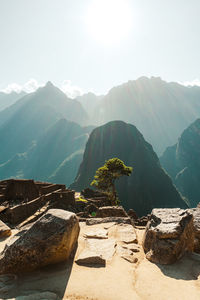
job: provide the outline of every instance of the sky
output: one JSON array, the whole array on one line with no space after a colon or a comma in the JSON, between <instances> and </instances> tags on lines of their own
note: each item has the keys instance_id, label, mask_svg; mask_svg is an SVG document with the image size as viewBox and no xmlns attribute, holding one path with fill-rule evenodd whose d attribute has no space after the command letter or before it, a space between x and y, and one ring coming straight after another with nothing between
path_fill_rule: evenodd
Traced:
<instances>
[{"instance_id":1,"label":"sky","mask_svg":"<svg viewBox=\"0 0 200 300\"><path fill-rule=\"evenodd\" d=\"M104 94L112 87L142 76L158 76L167 81L175 81L189 84L195 83L200 85L200 0L83 0L0 0L0 90L22 88L30 90L50 80L56 85L60 87L72 96L84 92L92 91L98 94Z\"/></svg>"}]
</instances>

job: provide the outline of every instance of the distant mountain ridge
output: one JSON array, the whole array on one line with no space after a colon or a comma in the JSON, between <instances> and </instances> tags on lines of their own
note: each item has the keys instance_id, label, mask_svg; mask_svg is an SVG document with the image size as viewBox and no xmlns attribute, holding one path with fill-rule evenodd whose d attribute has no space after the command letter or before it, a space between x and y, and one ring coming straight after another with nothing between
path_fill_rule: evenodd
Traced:
<instances>
[{"instance_id":1,"label":"distant mountain ridge","mask_svg":"<svg viewBox=\"0 0 200 300\"><path fill-rule=\"evenodd\" d=\"M151 212L152 208L159 207L187 207L181 196L173 185L170 178L161 167L158 158L151 145L145 141L142 135L134 125L128 124L122 121L112 121L93 130L86 145L82 163L81 164L74 183L70 187L79 191L87 187L89 187L97 169L105 163L105 160L115 157L117 157L124 161L126 165L133 167L133 174L129 177L124 176L117 183L117 190L119 194L119 198L126 209L133 208L140 215L145 215Z\"/></svg>"},{"instance_id":2,"label":"distant mountain ridge","mask_svg":"<svg viewBox=\"0 0 200 300\"><path fill-rule=\"evenodd\" d=\"M168 173L172 178L175 184L181 193L189 199L192 207L196 207L200 200L200 138L200 119L195 120L188 128L184 130L180 137L178 141L174 146L168 147L160 159L162 165Z\"/></svg>"},{"instance_id":3,"label":"distant mountain ridge","mask_svg":"<svg viewBox=\"0 0 200 300\"><path fill-rule=\"evenodd\" d=\"M8 93L0 92L0 111L1 111L12 105L16 102L21 98L27 94L24 92L17 93L15 92Z\"/></svg>"},{"instance_id":4,"label":"distant mountain ridge","mask_svg":"<svg viewBox=\"0 0 200 300\"><path fill-rule=\"evenodd\" d=\"M148 78L146 77L142 77L136 80L130 81L119 86L112 88L102 99L97 105L93 115L91 117L91 123L97 126L101 125L113 120L121 120L135 125L142 133L147 141L151 143L156 153L160 155L164 151L166 147L174 144L181 133L187 126L197 118L200 117L200 87L187 87L174 82L168 83L157 77Z\"/></svg>"},{"instance_id":5,"label":"distant mountain ridge","mask_svg":"<svg viewBox=\"0 0 200 300\"><path fill-rule=\"evenodd\" d=\"M78 101L70 99L61 91L49 82L48 82L45 87L39 89L35 92L27 95L22 98L13 105L0 113L0 138L1 142L0 157L0 163L5 162L11 158L17 153L22 153L27 151L32 145L33 141L38 139L47 130L60 119L65 118L70 121L73 121L82 124L86 123L87 118L87 114Z\"/></svg>"},{"instance_id":6,"label":"distant mountain ridge","mask_svg":"<svg viewBox=\"0 0 200 300\"><path fill-rule=\"evenodd\" d=\"M3 179L12 177L23 178L32 178L40 180L51 180L56 183L59 176L59 181L68 185L72 183L82 158L84 148L90 132L95 127L89 127L85 128L80 125L86 123L87 119L87 114L80 103L78 101L67 98L67 96L50 82L48 82L45 87L39 88L36 92L28 94L0 113L0 137L1 141L0 156L0 178ZM65 169L66 173L60 179L60 169Z\"/></svg>"}]
</instances>

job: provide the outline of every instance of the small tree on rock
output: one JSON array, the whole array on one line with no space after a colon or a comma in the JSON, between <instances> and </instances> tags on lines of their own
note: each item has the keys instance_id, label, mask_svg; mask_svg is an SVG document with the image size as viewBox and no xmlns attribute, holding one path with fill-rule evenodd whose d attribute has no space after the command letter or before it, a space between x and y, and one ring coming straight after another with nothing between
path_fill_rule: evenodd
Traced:
<instances>
[{"instance_id":1,"label":"small tree on rock","mask_svg":"<svg viewBox=\"0 0 200 300\"><path fill-rule=\"evenodd\" d=\"M104 165L97 170L93 180L90 184L99 190L107 193L111 201L111 205L115 205L118 203L117 198L117 194L115 186L115 180L118 179L123 175L130 176L132 172L132 167L129 167L125 165L123 161L118 158L114 158L107 160Z\"/></svg>"}]
</instances>

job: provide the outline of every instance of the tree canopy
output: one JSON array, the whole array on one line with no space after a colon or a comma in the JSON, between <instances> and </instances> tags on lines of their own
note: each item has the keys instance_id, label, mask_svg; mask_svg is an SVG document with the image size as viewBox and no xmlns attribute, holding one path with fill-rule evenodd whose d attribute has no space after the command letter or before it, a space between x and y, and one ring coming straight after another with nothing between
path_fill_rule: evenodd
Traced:
<instances>
[{"instance_id":1,"label":"tree canopy","mask_svg":"<svg viewBox=\"0 0 200 300\"><path fill-rule=\"evenodd\" d=\"M105 192L109 195L112 205L116 205L117 203L117 195L116 191L115 184L116 179L118 179L122 176L130 176L132 172L133 168L131 167L126 166L123 161L118 158L111 158L105 162L104 166L100 167L96 172L94 179L91 183L92 187L93 186L99 190Z\"/></svg>"}]
</instances>

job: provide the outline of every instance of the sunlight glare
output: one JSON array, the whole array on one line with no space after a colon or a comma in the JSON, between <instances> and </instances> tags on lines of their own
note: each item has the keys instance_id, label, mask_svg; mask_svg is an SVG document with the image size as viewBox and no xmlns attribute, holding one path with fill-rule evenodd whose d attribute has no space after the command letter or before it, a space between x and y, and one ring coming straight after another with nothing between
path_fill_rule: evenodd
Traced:
<instances>
[{"instance_id":1,"label":"sunlight glare","mask_svg":"<svg viewBox=\"0 0 200 300\"><path fill-rule=\"evenodd\" d=\"M95 39L99 42L105 44L110 44L110 45L121 42L125 38L128 36L132 28L132 18L131 7L128 0L94 0L88 9L86 16L86 22L88 29L90 33L93 37Z\"/></svg>"}]
</instances>

